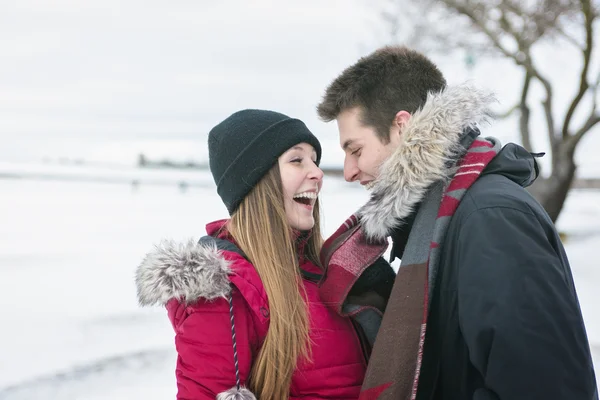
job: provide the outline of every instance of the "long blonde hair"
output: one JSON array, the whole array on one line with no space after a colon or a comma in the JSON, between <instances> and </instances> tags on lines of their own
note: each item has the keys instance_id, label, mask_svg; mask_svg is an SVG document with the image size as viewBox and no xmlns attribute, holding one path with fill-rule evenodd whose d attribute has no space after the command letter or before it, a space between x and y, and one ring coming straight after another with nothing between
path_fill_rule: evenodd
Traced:
<instances>
[{"instance_id":1,"label":"long blonde hair","mask_svg":"<svg viewBox=\"0 0 600 400\"><path fill-rule=\"evenodd\" d=\"M267 294L270 311L269 329L263 344L254 362L250 376L249 387L261 400L288 399L292 376L300 358L310 360L309 318L306 303L302 295L303 288L294 234L287 220L279 168L276 164L252 190L245 198L227 225L227 229L240 248L250 260L257 271ZM313 212L315 224L306 246L305 257L319 266L318 254L323 241L320 231L318 201Z\"/></svg>"}]
</instances>

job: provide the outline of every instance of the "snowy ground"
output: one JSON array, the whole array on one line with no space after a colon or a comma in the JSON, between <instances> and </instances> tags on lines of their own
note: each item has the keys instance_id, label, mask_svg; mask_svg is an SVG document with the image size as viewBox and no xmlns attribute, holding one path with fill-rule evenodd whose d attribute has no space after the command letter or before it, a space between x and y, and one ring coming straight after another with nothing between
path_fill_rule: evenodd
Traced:
<instances>
[{"instance_id":1,"label":"snowy ground","mask_svg":"<svg viewBox=\"0 0 600 400\"><path fill-rule=\"evenodd\" d=\"M202 236L205 222L227 216L226 211L215 193L211 177L206 173L159 172L147 175L162 185L141 184L137 186L119 183L94 183L20 179L0 179L0 305L2 325L0 332L0 400L37 399L69 400L124 399L166 399L175 396L173 334L163 309L139 309L136 303L133 274L141 258L161 237L180 239ZM573 192L558 225L570 235L567 247L596 360L600 360L600 313L594 305L600 278L594 251L600 247L600 192ZM335 178L327 178L322 195L325 234L329 234L368 197L364 191ZM183 178L192 181L194 185L184 190L178 184ZM126 182L132 177L120 175L115 181Z\"/></svg>"}]
</instances>

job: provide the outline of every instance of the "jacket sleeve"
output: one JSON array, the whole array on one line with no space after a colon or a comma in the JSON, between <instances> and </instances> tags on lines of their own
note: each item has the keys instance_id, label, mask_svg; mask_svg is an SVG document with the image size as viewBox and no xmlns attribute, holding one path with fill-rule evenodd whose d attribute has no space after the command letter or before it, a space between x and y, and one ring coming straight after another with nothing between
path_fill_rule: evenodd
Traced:
<instances>
[{"instance_id":1,"label":"jacket sleeve","mask_svg":"<svg viewBox=\"0 0 600 400\"><path fill-rule=\"evenodd\" d=\"M579 400L596 398L596 384L587 337L568 262L560 256L560 245L549 222L541 223L535 213L504 207L475 210L466 220L460 230L456 263L459 269L458 282L458 311L460 328L466 341L471 362L483 377L485 389L478 389L473 400L526 400L561 399Z\"/></svg>"},{"instance_id":2,"label":"jacket sleeve","mask_svg":"<svg viewBox=\"0 0 600 400\"><path fill-rule=\"evenodd\" d=\"M178 389L177 400L214 400L218 394L226 391L236 386L236 378L229 306L227 299L221 298L211 302L201 300L192 306L185 306L173 300L166 305L176 331L175 343L178 355L177 359L176 376ZM256 336L253 329L251 312L241 297L233 295L237 352L240 374L241 384L245 386L251 368L253 349L256 343Z\"/></svg>"}]
</instances>

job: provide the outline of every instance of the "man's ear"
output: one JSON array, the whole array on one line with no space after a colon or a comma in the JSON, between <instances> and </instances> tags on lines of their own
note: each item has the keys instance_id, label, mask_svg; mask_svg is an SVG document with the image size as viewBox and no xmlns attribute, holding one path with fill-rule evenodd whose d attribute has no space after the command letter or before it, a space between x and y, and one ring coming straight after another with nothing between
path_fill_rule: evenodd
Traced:
<instances>
[{"instance_id":1,"label":"man's ear","mask_svg":"<svg viewBox=\"0 0 600 400\"><path fill-rule=\"evenodd\" d=\"M410 113L404 110L400 110L402 111L398 111L394 118L394 124L397 125L402 131L404 127L411 117Z\"/></svg>"},{"instance_id":2,"label":"man's ear","mask_svg":"<svg viewBox=\"0 0 600 400\"><path fill-rule=\"evenodd\" d=\"M400 137L406 125L411 118L411 114L404 110L402 110L397 112L392 123L390 131L390 140L395 143Z\"/></svg>"}]
</instances>

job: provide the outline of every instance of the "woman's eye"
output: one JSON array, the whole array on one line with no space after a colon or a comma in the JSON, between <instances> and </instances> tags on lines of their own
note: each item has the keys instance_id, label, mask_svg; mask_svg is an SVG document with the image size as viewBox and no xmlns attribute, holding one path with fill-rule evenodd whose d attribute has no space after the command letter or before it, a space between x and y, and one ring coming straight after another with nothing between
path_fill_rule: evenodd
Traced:
<instances>
[{"instance_id":1,"label":"woman's eye","mask_svg":"<svg viewBox=\"0 0 600 400\"><path fill-rule=\"evenodd\" d=\"M292 159L291 162L294 163L301 163L302 161L302 159L300 158L295 158L297 159Z\"/></svg>"},{"instance_id":2,"label":"woman's eye","mask_svg":"<svg viewBox=\"0 0 600 400\"><path fill-rule=\"evenodd\" d=\"M351 152L351 155L359 155L359 153L361 149L359 149L361 148L357 149Z\"/></svg>"}]
</instances>

